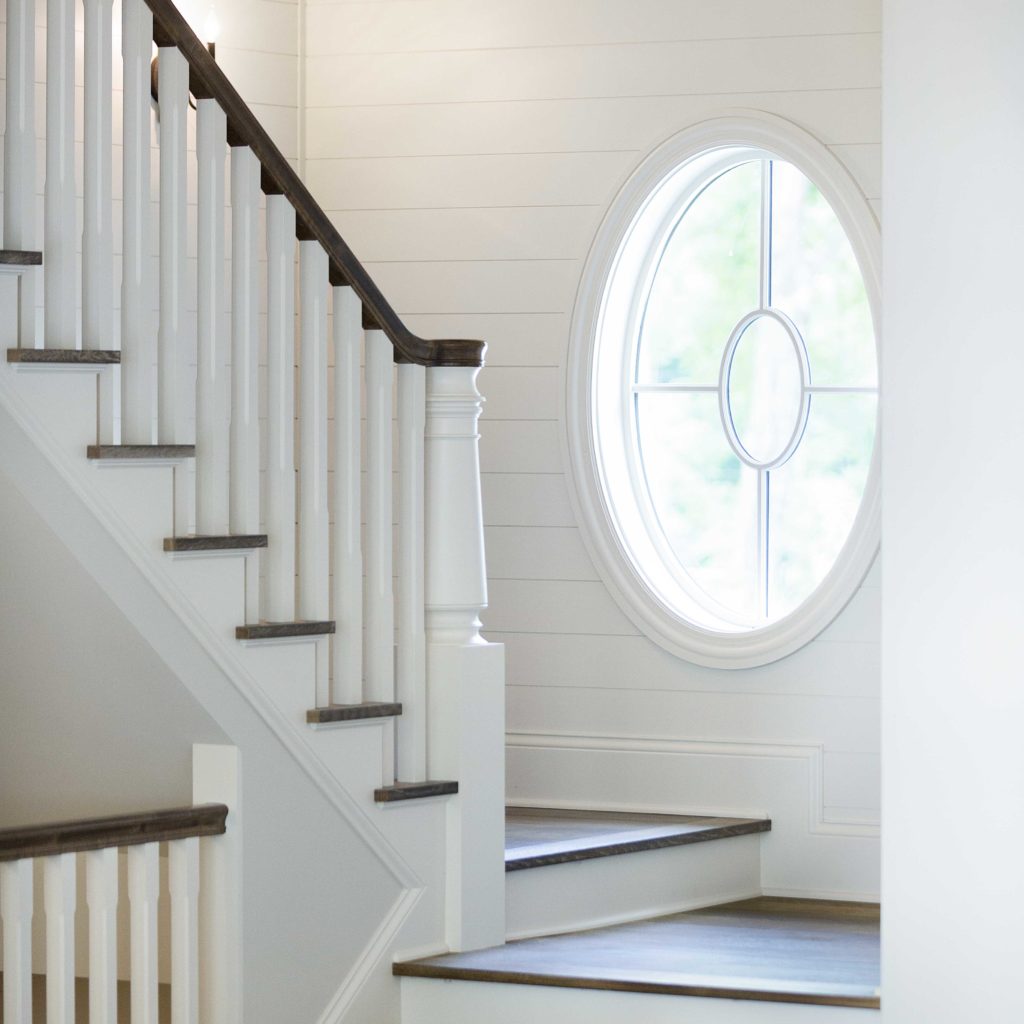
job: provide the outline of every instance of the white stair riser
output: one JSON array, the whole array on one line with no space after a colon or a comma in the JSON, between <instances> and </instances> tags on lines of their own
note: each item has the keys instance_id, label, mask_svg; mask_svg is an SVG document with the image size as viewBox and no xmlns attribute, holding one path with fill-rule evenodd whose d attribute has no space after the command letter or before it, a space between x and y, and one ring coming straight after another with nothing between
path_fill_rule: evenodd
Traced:
<instances>
[{"instance_id":1,"label":"white stair riser","mask_svg":"<svg viewBox=\"0 0 1024 1024\"><path fill-rule=\"evenodd\" d=\"M245 558L237 553L218 553L213 555L166 555L165 560L173 580L185 592L210 626L229 638L233 637L235 628L244 622L245 606Z\"/></svg>"},{"instance_id":2,"label":"white stair riser","mask_svg":"<svg viewBox=\"0 0 1024 1024\"><path fill-rule=\"evenodd\" d=\"M133 534L155 553L161 552L164 538L173 534L173 500L175 475L180 465L150 464L131 464L127 461L117 463L101 461L88 462L80 455L80 464L87 477L88 486L96 492L108 506L116 510L118 517Z\"/></svg>"},{"instance_id":3,"label":"white stair riser","mask_svg":"<svg viewBox=\"0 0 1024 1024\"><path fill-rule=\"evenodd\" d=\"M402 1024L481 1024L565 1024L585 1021L589 1024L740 1024L870 1024L879 1020L878 1010L783 1003L521 985L402 977Z\"/></svg>"},{"instance_id":4,"label":"white stair riser","mask_svg":"<svg viewBox=\"0 0 1024 1024\"><path fill-rule=\"evenodd\" d=\"M509 939L563 932L645 918L760 895L760 833L686 845L515 871L506 873L506 926Z\"/></svg>"},{"instance_id":5,"label":"white stair riser","mask_svg":"<svg viewBox=\"0 0 1024 1024\"><path fill-rule=\"evenodd\" d=\"M34 410L46 410L42 420L47 433L64 454L84 463L86 446L97 441L97 378L100 373L109 373L110 369L98 370L92 368L11 364L4 361L0 365L6 387L17 395L24 407ZM6 317L16 318L16 307L0 302L0 309ZM6 353L0 353L0 359L6 360Z\"/></svg>"}]
</instances>

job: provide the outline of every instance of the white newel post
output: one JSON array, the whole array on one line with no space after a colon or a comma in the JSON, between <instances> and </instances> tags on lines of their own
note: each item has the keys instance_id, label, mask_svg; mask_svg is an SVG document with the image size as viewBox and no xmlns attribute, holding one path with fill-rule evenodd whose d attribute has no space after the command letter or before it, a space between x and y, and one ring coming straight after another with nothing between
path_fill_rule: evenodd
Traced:
<instances>
[{"instance_id":1,"label":"white newel post","mask_svg":"<svg viewBox=\"0 0 1024 1024\"><path fill-rule=\"evenodd\" d=\"M451 949L462 950L503 943L505 935L504 897L504 646L487 643L480 635L480 613L487 603L479 461L478 421L483 401L476 387L477 367L434 367L427 370L425 453L426 536L426 611L428 703L428 773L432 779L459 781L459 794L448 803L446 890L446 937Z\"/></svg>"}]
</instances>

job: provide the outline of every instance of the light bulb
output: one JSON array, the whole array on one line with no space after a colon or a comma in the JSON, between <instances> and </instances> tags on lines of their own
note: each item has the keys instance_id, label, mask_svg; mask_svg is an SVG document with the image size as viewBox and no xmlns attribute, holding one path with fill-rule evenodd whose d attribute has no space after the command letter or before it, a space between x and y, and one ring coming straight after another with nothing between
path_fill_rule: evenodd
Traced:
<instances>
[{"instance_id":1,"label":"light bulb","mask_svg":"<svg viewBox=\"0 0 1024 1024\"><path fill-rule=\"evenodd\" d=\"M205 40L207 44L216 43L220 30L220 23L216 13L215 8L211 5L205 24L204 31Z\"/></svg>"}]
</instances>

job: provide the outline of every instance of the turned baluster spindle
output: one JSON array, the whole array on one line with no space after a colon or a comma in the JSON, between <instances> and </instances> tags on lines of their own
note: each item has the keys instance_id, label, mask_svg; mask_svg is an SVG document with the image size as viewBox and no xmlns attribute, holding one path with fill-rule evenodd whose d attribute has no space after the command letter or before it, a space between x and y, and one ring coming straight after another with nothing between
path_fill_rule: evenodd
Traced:
<instances>
[{"instance_id":1,"label":"turned baluster spindle","mask_svg":"<svg viewBox=\"0 0 1024 1024\"><path fill-rule=\"evenodd\" d=\"M150 66L153 30L152 13L142 0L123 0L122 15L123 97L123 221L121 311L121 427L123 443L148 444L154 440L154 369L156 350L153 328L150 238L151 157L150 122Z\"/></svg>"},{"instance_id":2,"label":"turned baluster spindle","mask_svg":"<svg viewBox=\"0 0 1024 1024\"><path fill-rule=\"evenodd\" d=\"M334 703L353 704L363 701L363 566L361 524L361 399L360 351L363 337L361 300L350 287L338 286L333 289L334 390L334 467L333 511L334 521L332 615L337 624L332 649L332 699Z\"/></svg>"},{"instance_id":3,"label":"turned baluster spindle","mask_svg":"<svg viewBox=\"0 0 1024 1024\"><path fill-rule=\"evenodd\" d=\"M295 619L296 520L295 441L294 415L295 411L295 211L284 195L269 195L267 199L268 297L268 369L266 522L269 544L265 557L266 569L263 600L264 618L271 621L291 621Z\"/></svg>"}]
</instances>

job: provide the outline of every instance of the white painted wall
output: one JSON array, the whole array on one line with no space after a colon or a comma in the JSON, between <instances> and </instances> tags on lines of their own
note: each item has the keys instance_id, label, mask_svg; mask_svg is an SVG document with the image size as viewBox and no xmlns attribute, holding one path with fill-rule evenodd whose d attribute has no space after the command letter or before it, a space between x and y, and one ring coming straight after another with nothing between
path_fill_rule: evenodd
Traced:
<instances>
[{"instance_id":1,"label":"white painted wall","mask_svg":"<svg viewBox=\"0 0 1024 1024\"><path fill-rule=\"evenodd\" d=\"M94 580L39 518L8 477L0 474L0 706L0 827L192 804L192 743L197 742L225 743L226 735L192 698Z\"/></svg>"},{"instance_id":2,"label":"white painted wall","mask_svg":"<svg viewBox=\"0 0 1024 1024\"><path fill-rule=\"evenodd\" d=\"M884 254L887 351L883 381L886 395L884 508L885 552L883 643L884 824L883 1019L892 1023L1020 1020L1024 1014L1024 994L1018 981L1024 945L1018 917L1024 894L1019 855L1024 837L1024 748L1020 739L1024 713L1021 665L1024 660L1024 546L1021 539L1024 487L1016 452L1024 431L1020 386L1024 368L1020 313L1020 242L1024 234L1024 209L1017 198L1024 155L1021 108L1024 91L1024 8L1010 0L983 0L967 8L953 0L886 0L884 65L887 229ZM966 818L986 825L964 828Z\"/></svg>"},{"instance_id":3,"label":"white painted wall","mask_svg":"<svg viewBox=\"0 0 1024 1024\"><path fill-rule=\"evenodd\" d=\"M823 140L849 168L876 209L880 190L880 13L878 0L815 4L800 0L633 0L393 0L387 4L305 0L304 165L309 186L414 330L427 335L481 337L488 341L482 450L491 604L484 618L487 635L508 645L509 796L518 801L770 813L777 827L765 843L765 886L772 890L870 895L878 891L879 735L879 575L873 572L847 610L820 639L786 661L754 671L726 672L698 668L672 657L642 637L612 601L586 554L570 505L560 445L561 377L575 292L588 247L617 188L650 148L686 125L735 107L757 108L790 118Z\"/></svg>"}]
</instances>

